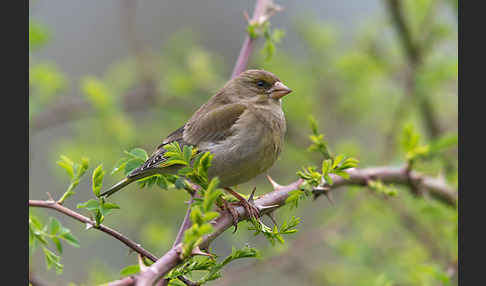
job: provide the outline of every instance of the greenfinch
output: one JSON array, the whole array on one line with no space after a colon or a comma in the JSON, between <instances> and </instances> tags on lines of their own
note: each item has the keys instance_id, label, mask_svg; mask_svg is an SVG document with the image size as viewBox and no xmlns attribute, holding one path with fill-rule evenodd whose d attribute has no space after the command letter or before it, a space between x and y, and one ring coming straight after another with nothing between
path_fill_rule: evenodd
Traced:
<instances>
[{"instance_id":1,"label":"greenfinch","mask_svg":"<svg viewBox=\"0 0 486 286\"><path fill-rule=\"evenodd\" d=\"M127 177L102 194L108 197L129 184L142 178L156 174L175 174L180 167L176 165L161 167L166 159L164 155L166 150L163 146L172 142L178 142L180 146L191 145L203 152L210 151L213 156L212 163L208 170L208 179L217 176L220 181L220 186L240 200L245 208L251 215L255 215L258 211L236 192L232 191L230 187L246 182L270 168L277 159L282 149L286 127L285 117L283 112L281 99L292 91L283 84L277 76L270 72L262 70L247 70L227 82L224 87L199 108L184 125L168 135L147 160L141 166L129 173Z\"/></svg>"}]
</instances>

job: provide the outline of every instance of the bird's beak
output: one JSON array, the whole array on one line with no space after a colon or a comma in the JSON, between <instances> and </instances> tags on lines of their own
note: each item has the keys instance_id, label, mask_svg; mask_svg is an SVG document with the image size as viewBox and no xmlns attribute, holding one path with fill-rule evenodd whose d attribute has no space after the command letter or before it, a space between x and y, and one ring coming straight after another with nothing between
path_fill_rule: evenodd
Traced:
<instances>
[{"instance_id":1,"label":"bird's beak","mask_svg":"<svg viewBox=\"0 0 486 286\"><path fill-rule=\"evenodd\" d=\"M281 82L276 82L270 89L269 91L270 95L271 98L275 99L279 99L288 94L292 92L292 90L286 86Z\"/></svg>"}]
</instances>

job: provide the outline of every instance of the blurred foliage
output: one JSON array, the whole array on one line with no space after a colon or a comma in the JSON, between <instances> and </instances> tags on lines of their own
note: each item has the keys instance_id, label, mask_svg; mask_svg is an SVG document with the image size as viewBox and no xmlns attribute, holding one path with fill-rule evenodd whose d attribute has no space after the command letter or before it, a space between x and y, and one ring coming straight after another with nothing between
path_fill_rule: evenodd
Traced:
<instances>
[{"instance_id":1,"label":"blurred foliage","mask_svg":"<svg viewBox=\"0 0 486 286\"><path fill-rule=\"evenodd\" d=\"M412 0L403 2L406 21L410 26L412 35L425 51L422 63L412 75L396 31L385 11L361 26L351 39L344 39L333 25L306 17L297 18L293 27L283 27L287 36L294 33L298 36L300 51L292 52L276 46L284 34L275 28L267 34L254 53L249 67L266 69L278 75L294 92L282 100L288 127L285 147L280 159L269 172L278 182L287 183L297 179L296 170L308 169L300 174L319 182L334 164L332 154L342 154L343 158L357 157L360 166L402 165L412 160L414 170L444 178L457 189L457 87L458 67L457 44L457 19L448 15L451 11L457 18L457 1ZM121 179L123 172L101 174L101 168L90 185L82 180L79 169L85 156L91 158L89 166L125 167L133 157L119 161L124 151L137 147L152 151L167 134L181 126L191 114L225 83L235 59L223 59L202 45L198 35L186 30L175 31L172 38L158 50L148 54L155 86L154 102L137 112L126 111L123 101L127 94L137 93L144 85L137 57L120 59L99 76L88 75L74 85L55 63L38 59L36 53L56 35L44 25L30 18L29 27L29 116L31 123L61 100L73 99L68 94L75 90L81 90L81 99L89 103L93 110L68 124L69 134L53 137L49 146L31 146L31 153L44 152L46 173L54 176L42 179L52 183L50 191L55 197L71 196L66 202L85 202L84 206L98 221L102 220L158 255L162 255L171 245L184 215L188 194L181 190L161 191L160 184L130 185L122 195L112 198L121 211L92 196L97 194L101 176L105 187ZM370 188L350 187L335 193L332 207L324 200L305 200L305 190L295 192L291 198L293 208L282 208L275 215L281 227L293 216L300 218L298 232L288 237L283 245L268 243L263 235L252 237L253 229L240 228L236 234L226 233L214 243L211 251L225 257L249 244L258 249L262 259L282 258L270 267L259 264L265 275L247 275L244 281L233 281L233 285L268 285L276 275L282 285L358 285L457 285L457 274L448 275L449 266L457 263L458 211L431 199L413 197L406 187L385 185L374 180ZM43 259L56 270L58 252L41 241L56 236L40 222L49 220L44 210L31 210L31 238L47 250L31 253L30 267L48 281L72 281L78 285L92 285L119 278L121 270L137 262L134 254L127 255L124 247L109 237L86 230L75 221L58 218L80 241L81 249L65 248L62 259L64 267L62 276L44 272ZM420 107L420 97L429 99L443 129L439 137L431 138ZM261 177L236 188L246 195L255 185L259 194L270 191L270 185ZM44 198L46 190L36 187L46 183L30 181L30 198ZM194 275L194 279L218 278L221 262L213 261L210 276ZM60 159L71 179L65 189L66 177L55 163L61 153L71 160ZM239 270L243 262L236 261L223 269L223 275ZM319 137L316 127L307 128L310 113L326 136ZM206 209L202 208L199 229L204 226ZM202 229L198 230L186 241L197 240ZM197 257L191 267L208 259ZM320 234L312 237L307 233L321 229ZM293 251L295 241L299 241L299 251ZM264 229L268 233L280 234L278 230ZM103 217L113 209L108 219ZM308 166L319 166L309 171ZM208 284L217 285L218 279Z\"/></svg>"}]
</instances>

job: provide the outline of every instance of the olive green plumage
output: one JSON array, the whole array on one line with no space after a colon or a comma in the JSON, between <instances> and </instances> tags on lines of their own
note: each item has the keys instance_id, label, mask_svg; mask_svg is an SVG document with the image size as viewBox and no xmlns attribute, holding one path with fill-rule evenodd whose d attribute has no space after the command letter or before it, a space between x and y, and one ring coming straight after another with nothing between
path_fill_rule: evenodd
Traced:
<instances>
[{"instance_id":1,"label":"olive green plumage","mask_svg":"<svg viewBox=\"0 0 486 286\"><path fill-rule=\"evenodd\" d=\"M278 157L282 149L284 135L286 131L286 124L284 114L281 107L281 98L291 92L274 74L263 70L248 70L227 82L223 88L196 111L185 125L171 133L157 148L143 165L133 171L124 179L102 194L104 196L109 196L131 183L144 177L159 173L174 174L179 166L159 167L166 160L164 145L173 142L177 142L181 145L190 145L195 146L202 152L210 151L213 155L213 160L207 174L211 178L218 175L221 187L229 187L246 182L270 168Z\"/></svg>"}]
</instances>

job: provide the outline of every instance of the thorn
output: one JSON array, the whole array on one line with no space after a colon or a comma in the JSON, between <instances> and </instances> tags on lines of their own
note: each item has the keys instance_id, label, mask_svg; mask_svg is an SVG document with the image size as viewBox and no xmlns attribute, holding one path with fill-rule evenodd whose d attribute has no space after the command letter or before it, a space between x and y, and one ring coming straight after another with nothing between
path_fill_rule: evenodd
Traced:
<instances>
[{"instance_id":1,"label":"thorn","mask_svg":"<svg viewBox=\"0 0 486 286\"><path fill-rule=\"evenodd\" d=\"M55 201L52 196L49 192L46 192L51 202L52 200L54 202Z\"/></svg>"},{"instance_id":2,"label":"thorn","mask_svg":"<svg viewBox=\"0 0 486 286\"><path fill-rule=\"evenodd\" d=\"M271 209L279 207L279 205L270 205L266 206L257 206L257 207L260 211L264 210Z\"/></svg>"},{"instance_id":3,"label":"thorn","mask_svg":"<svg viewBox=\"0 0 486 286\"><path fill-rule=\"evenodd\" d=\"M269 181L272 185L273 188L276 189L283 187L277 183L268 175L266 176Z\"/></svg>"},{"instance_id":4,"label":"thorn","mask_svg":"<svg viewBox=\"0 0 486 286\"><path fill-rule=\"evenodd\" d=\"M274 216L273 212L268 212L270 213L265 214L272 220L273 224L278 226L278 225Z\"/></svg>"},{"instance_id":5,"label":"thorn","mask_svg":"<svg viewBox=\"0 0 486 286\"><path fill-rule=\"evenodd\" d=\"M192 251L192 255L198 255L207 256L213 258L214 258L214 255L213 255L209 253L204 252L197 246L195 247L194 247Z\"/></svg>"},{"instance_id":6,"label":"thorn","mask_svg":"<svg viewBox=\"0 0 486 286\"><path fill-rule=\"evenodd\" d=\"M256 190L256 186L255 186L252 191L249 197L248 202L253 203L254 203L254 194Z\"/></svg>"},{"instance_id":7,"label":"thorn","mask_svg":"<svg viewBox=\"0 0 486 286\"><path fill-rule=\"evenodd\" d=\"M88 230L94 227L93 226L91 223L86 223L85 231L86 230Z\"/></svg>"},{"instance_id":8,"label":"thorn","mask_svg":"<svg viewBox=\"0 0 486 286\"><path fill-rule=\"evenodd\" d=\"M140 267L140 272L142 272L146 270L148 268L145 263L143 259L143 256L142 255L138 253L137 255L139 267Z\"/></svg>"}]
</instances>

